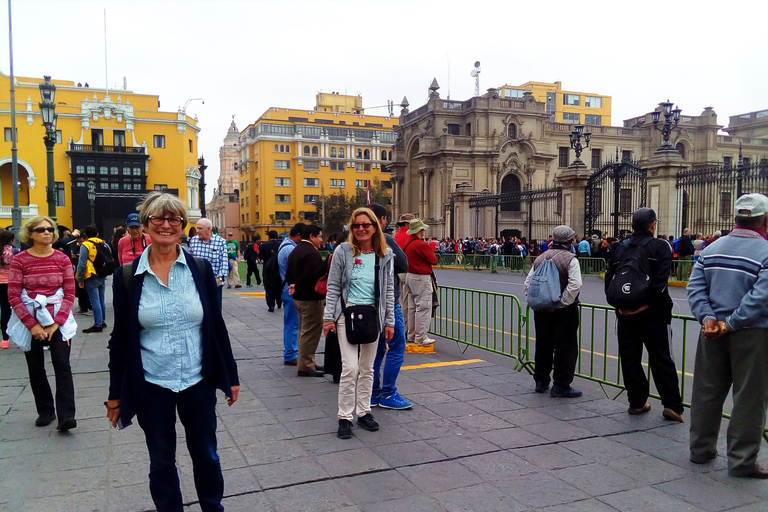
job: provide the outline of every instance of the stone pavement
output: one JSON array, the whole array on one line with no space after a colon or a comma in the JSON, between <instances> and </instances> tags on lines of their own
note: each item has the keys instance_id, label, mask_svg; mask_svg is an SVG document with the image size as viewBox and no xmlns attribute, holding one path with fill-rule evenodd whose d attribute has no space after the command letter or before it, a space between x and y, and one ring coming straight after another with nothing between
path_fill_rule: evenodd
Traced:
<instances>
[{"instance_id":1,"label":"stone pavement","mask_svg":"<svg viewBox=\"0 0 768 512\"><path fill-rule=\"evenodd\" d=\"M402 394L416 403L412 411L373 410L382 428L373 434L355 426L352 440L340 440L335 436L337 387L329 379L301 378L282 362L282 314L268 314L263 298L236 295L225 290L224 309L241 377L240 399L231 409L219 400L219 451L225 476L225 506L227 511L549 511L733 511L752 512L768 510L768 482L729 478L722 455L709 465L697 466L687 461L688 426L663 421L658 401L649 415L629 417L623 397L614 402L595 395L569 400L534 393L530 375L483 361L457 365L423 365L464 359L453 343L441 341L435 354L408 354L398 385ZM36 415L23 355L19 349L0 350L0 511L138 511L154 509L148 491L148 459L141 429L136 424L122 431L109 428L103 404L107 393L107 333L76 336L71 357L77 394L78 428L65 435L56 432L54 427L35 428ZM187 511L199 511L181 428L178 462ZM89 326L92 317L77 316L81 329Z\"/></svg>"}]
</instances>

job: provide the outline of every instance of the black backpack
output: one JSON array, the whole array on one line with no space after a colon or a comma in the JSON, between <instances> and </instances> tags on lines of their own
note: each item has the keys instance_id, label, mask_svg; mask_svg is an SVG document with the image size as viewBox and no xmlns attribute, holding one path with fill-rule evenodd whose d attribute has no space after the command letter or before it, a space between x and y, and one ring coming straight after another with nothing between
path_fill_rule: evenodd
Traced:
<instances>
[{"instance_id":1,"label":"black backpack","mask_svg":"<svg viewBox=\"0 0 768 512\"><path fill-rule=\"evenodd\" d=\"M650 237L642 237L637 245L630 240L626 240L622 243L621 248L614 252L614 257L619 258L615 265L615 271L606 288L606 298L608 303L615 308L632 310L648 303L651 286L650 266L648 257L644 247L654 238Z\"/></svg>"},{"instance_id":2,"label":"black backpack","mask_svg":"<svg viewBox=\"0 0 768 512\"><path fill-rule=\"evenodd\" d=\"M278 297L281 295L285 282L280 276L278 258L278 253L268 259L264 265L263 270L263 282L265 290L271 297Z\"/></svg>"},{"instance_id":3,"label":"black backpack","mask_svg":"<svg viewBox=\"0 0 768 512\"><path fill-rule=\"evenodd\" d=\"M115 269L119 266L113 257L112 252L108 245L104 242L99 243L91 242L94 246L96 250L96 254L93 262L94 270L98 276L104 277L112 275Z\"/></svg>"},{"instance_id":4,"label":"black backpack","mask_svg":"<svg viewBox=\"0 0 768 512\"><path fill-rule=\"evenodd\" d=\"M489 254L494 255L495 255L498 253L498 249L496 245L495 244L490 247Z\"/></svg>"}]
</instances>

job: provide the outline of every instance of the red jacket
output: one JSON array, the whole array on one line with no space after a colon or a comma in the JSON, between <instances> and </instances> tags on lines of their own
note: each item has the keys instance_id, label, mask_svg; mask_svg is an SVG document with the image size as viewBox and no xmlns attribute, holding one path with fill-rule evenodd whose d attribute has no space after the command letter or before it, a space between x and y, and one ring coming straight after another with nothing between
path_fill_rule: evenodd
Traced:
<instances>
[{"instance_id":1,"label":"red jacket","mask_svg":"<svg viewBox=\"0 0 768 512\"><path fill-rule=\"evenodd\" d=\"M432 274L432 266L438 263L437 258L434 252L430 247L428 243L421 239L416 235L411 235L404 249L405 254L408 259L408 273L427 275Z\"/></svg>"}]
</instances>

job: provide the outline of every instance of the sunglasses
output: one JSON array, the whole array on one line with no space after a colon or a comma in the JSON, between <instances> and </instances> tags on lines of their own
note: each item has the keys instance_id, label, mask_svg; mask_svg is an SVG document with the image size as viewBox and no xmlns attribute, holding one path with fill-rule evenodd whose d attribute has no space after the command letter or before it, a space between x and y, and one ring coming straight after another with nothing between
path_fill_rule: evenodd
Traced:
<instances>
[{"instance_id":1,"label":"sunglasses","mask_svg":"<svg viewBox=\"0 0 768 512\"><path fill-rule=\"evenodd\" d=\"M372 226L374 225L371 223L355 223L351 225L352 230L362 229L366 230Z\"/></svg>"},{"instance_id":2,"label":"sunglasses","mask_svg":"<svg viewBox=\"0 0 768 512\"><path fill-rule=\"evenodd\" d=\"M156 226L161 226L166 220L170 226L175 227L180 226L183 220L183 217L165 217L150 215L149 220L150 223Z\"/></svg>"},{"instance_id":3,"label":"sunglasses","mask_svg":"<svg viewBox=\"0 0 768 512\"><path fill-rule=\"evenodd\" d=\"M56 232L54 227L38 227L33 229L33 232L41 234L47 232L52 233Z\"/></svg>"}]
</instances>

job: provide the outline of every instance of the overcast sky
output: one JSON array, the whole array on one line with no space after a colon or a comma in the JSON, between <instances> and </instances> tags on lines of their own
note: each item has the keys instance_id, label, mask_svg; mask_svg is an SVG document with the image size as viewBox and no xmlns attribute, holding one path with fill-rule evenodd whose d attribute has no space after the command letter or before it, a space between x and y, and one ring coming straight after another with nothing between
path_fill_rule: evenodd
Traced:
<instances>
[{"instance_id":1,"label":"overcast sky","mask_svg":"<svg viewBox=\"0 0 768 512\"><path fill-rule=\"evenodd\" d=\"M694 1L460 1L392 0L383 2L363 0L312 1L152 0L13 0L14 71L17 76L50 76L103 88L106 83L104 49L104 8L106 12L109 87L121 86L124 75L132 92L160 95L161 109L174 111L192 97L206 100L189 103L188 114L198 116L201 129L198 149L206 159L210 195L219 172L218 152L233 115L240 130L254 121L270 106L312 109L317 91L361 94L368 114L386 115L386 108L373 108L407 96L413 110L425 102L432 77L439 81L441 97L463 100L474 95L473 62L481 61L481 93L489 87L533 81L562 82L565 89L612 96L612 125L649 111L668 98L679 105L684 114L699 115L705 106L712 106L725 126L729 116L768 108L767 34L764 28L768 7L766 0ZM0 71L9 74L7 0L3 1L5 36L0 43Z\"/></svg>"}]
</instances>

